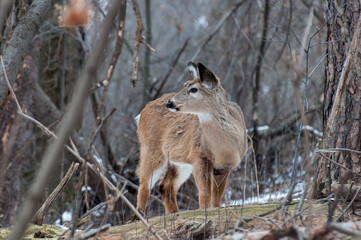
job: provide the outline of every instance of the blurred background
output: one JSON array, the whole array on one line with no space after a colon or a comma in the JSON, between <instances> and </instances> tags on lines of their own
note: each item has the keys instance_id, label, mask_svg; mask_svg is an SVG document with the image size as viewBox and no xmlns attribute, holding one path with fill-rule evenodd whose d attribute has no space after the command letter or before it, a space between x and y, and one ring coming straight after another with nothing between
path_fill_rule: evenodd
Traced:
<instances>
[{"instance_id":1,"label":"blurred background","mask_svg":"<svg viewBox=\"0 0 361 240\"><path fill-rule=\"evenodd\" d=\"M271 201L285 196L292 185L296 185L294 197L300 196L306 178L304 160L306 151L309 155L322 137L323 120L322 115L323 94L325 81L326 31L325 24L329 17L325 1L299 0L245 0L241 1L197 0L174 1L170 0L138 0L144 28L142 34L147 42L155 51L140 43L138 78L136 88L131 85L134 43L137 27L132 1L127 0L123 46L103 102L104 87L96 85L106 76L116 43L117 32L113 31L106 49L105 57L97 69L97 82L93 82L92 93L85 103L83 113L72 139L84 158L98 161L107 177L126 193L126 197L135 205L138 181L135 171L139 156L139 147L134 119L145 105L165 93L179 91L185 81L190 80L185 68L189 61L202 62L218 76L227 92L228 99L239 104L243 111L249 135L252 139L253 145L238 168L231 172L223 204L240 204ZM13 87L21 105L26 107L29 114L53 130L66 109L82 69L91 54L110 5L106 0L89 0L89 23L84 26L69 28L63 26L63 11L68 1L58 1L54 4L48 17L33 40L29 55L25 58L29 66L24 66ZM13 143L6 153L2 147L0 154L3 158L0 203L0 224L5 227L13 224L17 213L39 168L44 150L51 139L32 123L16 115L16 106L11 102L2 104L1 127L0 133L4 144L11 134ZM81 167L51 207L43 222L61 224L83 214L109 197L102 181L91 175L86 167ZM15 0L2 31L2 51L11 32L25 14L33 0ZM198 209L197 190L192 176L181 188L178 195L178 204L181 210ZM44 200L64 176L74 158L64 150L48 188L44 189ZM106 216L106 221L117 224L130 220L131 212L120 199L113 210ZM160 195L158 189L154 187L148 206L148 217L164 214L164 207L159 203ZM91 214L92 221L99 223L103 220L108 207L104 205ZM302 125L301 114L296 99L295 90L300 94L307 125ZM304 136L306 132L310 143L310 151L304 150ZM303 78L296 88L292 81L301 72Z\"/></svg>"}]
</instances>

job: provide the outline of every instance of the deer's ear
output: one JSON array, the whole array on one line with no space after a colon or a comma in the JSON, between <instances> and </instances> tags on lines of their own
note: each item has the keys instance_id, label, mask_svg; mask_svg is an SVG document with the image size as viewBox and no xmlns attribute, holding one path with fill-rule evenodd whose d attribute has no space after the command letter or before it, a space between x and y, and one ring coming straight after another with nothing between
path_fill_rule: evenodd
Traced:
<instances>
[{"instance_id":1,"label":"deer's ear","mask_svg":"<svg viewBox=\"0 0 361 240\"><path fill-rule=\"evenodd\" d=\"M210 89L212 89L218 85L220 84L218 79L215 74L206 67L201 63L198 63L197 67L198 67L199 74L200 80L202 85Z\"/></svg>"},{"instance_id":2,"label":"deer's ear","mask_svg":"<svg viewBox=\"0 0 361 240\"><path fill-rule=\"evenodd\" d=\"M192 80L198 77L197 69L197 65L195 63L191 62L190 62L187 64L188 72Z\"/></svg>"}]
</instances>

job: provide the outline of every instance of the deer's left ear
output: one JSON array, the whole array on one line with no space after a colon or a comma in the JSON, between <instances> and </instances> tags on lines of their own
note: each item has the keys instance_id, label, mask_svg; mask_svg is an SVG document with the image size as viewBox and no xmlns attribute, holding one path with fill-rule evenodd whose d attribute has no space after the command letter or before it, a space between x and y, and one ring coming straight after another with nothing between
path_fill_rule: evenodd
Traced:
<instances>
[{"instance_id":1,"label":"deer's left ear","mask_svg":"<svg viewBox=\"0 0 361 240\"><path fill-rule=\"evenodd\" d=\"M199 63L197 64L200 80L202 85L210 89L212 89L221 83L219 81L215 74L206 67L201 63Z\"/></svg>"},{"instance_id":2,"label":"deer's left ear","mask_svg":"<svg viewBox=\"0 0 361 240\"><path fill-rule=\"evenodd\" d=\"M190 62L187 64L188 72L192 80L198 77L197 69L197 65L195 63L191 62Z\"/></svg>"}]
</instances>

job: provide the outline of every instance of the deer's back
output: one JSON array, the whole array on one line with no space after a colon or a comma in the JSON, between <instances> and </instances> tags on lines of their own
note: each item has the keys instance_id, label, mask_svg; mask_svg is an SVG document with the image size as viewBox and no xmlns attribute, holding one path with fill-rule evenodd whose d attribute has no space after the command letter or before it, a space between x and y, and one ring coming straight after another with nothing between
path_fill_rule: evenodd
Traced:
<instances>
[{"instance_id":1,"label":"deer's back","mask_svg":"<svg viewBox=\"0 0 361 240\"><path fill-rule=\"evenodd\" d=\"M201 154L199 151L200 135L199 122L196 115L188 114L181 114L170 112L166 107L166 102L176 94L174 93L169 93L153 101L149 102L141 112L140 115L138 130L138 138L142 148L146 148L151 152L157 151L162 152L165 158L175 162L186 162L191 163L192 158Z\"/></svg>"}]
</instances>

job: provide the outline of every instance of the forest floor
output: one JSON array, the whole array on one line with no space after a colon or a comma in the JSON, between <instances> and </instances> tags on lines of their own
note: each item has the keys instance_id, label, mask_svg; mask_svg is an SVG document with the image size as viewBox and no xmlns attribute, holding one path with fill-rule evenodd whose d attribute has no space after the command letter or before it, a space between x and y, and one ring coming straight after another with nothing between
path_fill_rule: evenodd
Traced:
<instances>
[{"instance_id":1,"label":"forest floor","mask_svg":"<svg viewBox=\"0 0 361 240\"><path fill-rule=\"evenodd\" d=\"M255 204L240 206L235 206L216 208L204 210L194 210L163 216L159 216L148 219L148 223L153 227L162 239L278 239L285 236L291 239L350 239L354 237L359 237L359 229L361 229L361 218L351 213L351 209L343 214L342 211L336 209L333 215L334 221L342 214L342 218L348 222L342 223L326 224L329 210L327 202L323 203L315 203L311 205L305 204L302 211L298 214L295 214L298 203L294 202L289 205L288 211L278 203ZM124 225L107 227L104 231L94 231L93 234L88 230L76 231L74 239L156 239L156 237L149 231L141 221L135 221ZM24 239L46 238L49 239L68 239L70 231L59 226L49 225L38 226L32 225L27 229ZM6 239L11 231L11 228L0 228L0 239ZM283 212L288 212L287 216Z\"/></svg>"}]
</instances>

